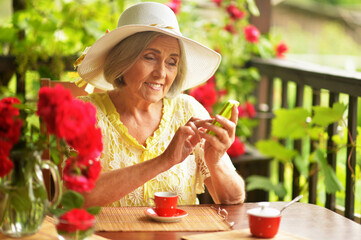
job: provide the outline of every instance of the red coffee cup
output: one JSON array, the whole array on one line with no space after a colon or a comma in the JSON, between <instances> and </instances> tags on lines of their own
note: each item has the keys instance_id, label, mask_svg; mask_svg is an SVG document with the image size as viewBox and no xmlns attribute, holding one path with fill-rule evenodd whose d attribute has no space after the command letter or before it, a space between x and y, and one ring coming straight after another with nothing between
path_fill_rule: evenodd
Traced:
<instances>
[{"instance_id":1,"label":"red coffee cup","mask_svg":"<svg viewBox=\"0 0 361 240\"><path fill-rule=\"evenodd\" d=\"M158 216L169 217L171 217L175 215L177 210L177 205L178 195L174 193L170 192L157 192L154 194L154 198L150 198L147 203L152 207L153 207L150 203L149 200L155 201L154 202L155 206L154 207L154 209Z\"/></svg>"},{"instance_id":2,"label":"red coffee cup","mask_svg":"<svg viewBox=\"0 0 361 240\"><path fill-rule=\"evenodd\" d=\"M278 232L279 227L281 219L281 215L279 209L269 208L269 204L270 203L266 202L259 203L260 207L251 209L247 211L249 223L250 230L251 234L256 237L263 238L273 238Z\"/></svg>"}]
</instances>

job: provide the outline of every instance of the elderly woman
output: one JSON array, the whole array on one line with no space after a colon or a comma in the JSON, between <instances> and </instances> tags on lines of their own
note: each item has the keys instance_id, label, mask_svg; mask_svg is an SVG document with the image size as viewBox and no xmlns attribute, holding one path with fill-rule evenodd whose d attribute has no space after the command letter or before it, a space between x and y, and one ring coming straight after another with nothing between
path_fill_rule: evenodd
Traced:
<instances>
[{"instance_id":1,"label":"elderly woman","mask_svg":"<svg viewBox=\"0 0 361 240\"><path fill-rule=\"evenodd\" d=\"M197 194L204 192L204 184L216 203L231 204L242 203L245 198L244 181L236 172L226 152L234 140L238 114L236 106L232 110L232 115L230 120L217 115L216 120L223 125L219 127L211 124L212 119L202 105L190 96L181 93L182 91L203 83L213 75L220 62L220 55L208 48L181 35L176 17L170 8L163 4L147 2L134 5L125 10L119 18L118 27L101 38L91 47L79 67L78 72L82 79L96 87L107 91L86 96L83 100L92 102L96 106L98 125L102 128L104 150L100 160L103 170L93 191L84 195L86 206L100 205L123 206L147 206L147 199L154 197L154 192L165 191L177 193L179 197L178 204L197 204ZM208 134L207 130L214 131L215 136Z\"/></svg>"}]
</instances>

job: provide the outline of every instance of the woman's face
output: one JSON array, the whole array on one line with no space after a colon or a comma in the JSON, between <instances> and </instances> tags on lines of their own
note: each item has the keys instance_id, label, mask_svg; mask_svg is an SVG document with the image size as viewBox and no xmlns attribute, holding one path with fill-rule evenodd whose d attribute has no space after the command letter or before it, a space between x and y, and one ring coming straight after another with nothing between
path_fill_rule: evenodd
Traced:
<instances>
[{"instance_id":1,"label":"woman's face","mask_svg":"<svg viewBox=\"0 0 361 240\"><path fill-rule=\"evenodd\" d=\"M141 54L139 58L136 62L124 75L124 77L126 92L136 96L137 97L152 103L158 102L166 95L176 76L178 71L178 66L180 59L180 47L177 39L167 36L162 36L155 38Z\"/></svg>"}]
</instances>

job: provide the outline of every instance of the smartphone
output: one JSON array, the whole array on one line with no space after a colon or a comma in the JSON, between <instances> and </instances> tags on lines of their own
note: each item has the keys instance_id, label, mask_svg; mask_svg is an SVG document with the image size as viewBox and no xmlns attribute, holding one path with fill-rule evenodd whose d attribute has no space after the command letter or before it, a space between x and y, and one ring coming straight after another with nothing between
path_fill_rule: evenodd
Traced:
<instances>
[{"instance_id":1,"label":"smartphone","mask_svg":"<svg viewBox=\"0 0 361 240\"><path fill-rule=\"evenodd\" d=\"M228 119L230 119L232 113L232 109L234 105L239 106L239 102L235 100L228 100L225 104L222 109L219 113L218 115L220 115ZM212 123L213 124L217 126L223 127L222 126L222 125L214 119ZM215 133L209 130L208 133L212 135L216 135Z\"/></svg>"}]
</instances>

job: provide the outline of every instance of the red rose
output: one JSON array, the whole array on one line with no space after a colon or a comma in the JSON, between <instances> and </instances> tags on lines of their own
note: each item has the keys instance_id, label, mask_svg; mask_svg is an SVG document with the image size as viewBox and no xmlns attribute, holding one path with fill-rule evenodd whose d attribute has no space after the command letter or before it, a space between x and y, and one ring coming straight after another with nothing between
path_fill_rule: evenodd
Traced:
<instances>
[{"instance_id":1,"label":"red rose","mask_svg":"<svg viewBox=\"0 0 361 240\"><path fill-rule=\"evenodd\" d=\"M238 108L238 115L241 119L241 117L248 118L254 118L256 114L256 112L253 104L249 102L247 102L243 105L240 105Z\"/></svg>"},{"instance_id":2,"label":"red rose","mask_svg":"<svg viewBox=\"0 0 361 240\"><path fill-rule=\"evenodd\" d=\"M81 167L83 169L82 172L83 175L87 176L88 179L92 179L95 182L99 175L101 171L101 166L100 161L92 159L86 156L78 155L77 161L77 165Z\"/></svg>"},{"instance_id":3,"label":"red rose","mask_svg":"<svg viewBox=\"0 0 361 240\"><path fill-rule=\"evenodd\" d=\"M288 48L286 44L282 42L283 43L279 43L276 47L276 56L279 58L283 58L285 57L284 53L288 51Z\"/></svg>"},{"instance_id":4,"label":"red rose","mask_svg":"<svg viewBox=\"0 0 361 240\"><path fill-rule=\"evenodd\" d=\"M82 135L72 139L67 140L67 143L73 148L81 155L86 156L93 159L99 157L103 149L101 129L94 126L90 126Z\"/></svg>"},{"instance_id":5,"label":"red rose","mask_svg":"<svg viewBox=\"0 0 361 240\"><path fill-rule=\"evenodd\" d=\"M209 84L214 84L214 87L216 83L215 76L214 74L213 76L208 79L207 82Z\"/></svg>"},{"instance_id":6,"label":"red rose","mask_svg":"<svg viewBox=\"0 0 361 240\"><path fill-rule=\"evenodd\" d=\"M236 35L238 32L234 25L230 23L231 24L227 24L224 28L225 30L233 34L234 35Z\"/></svg>"},{"instance_id":7,"label":"red rose","mask_svg":"<svg viewBox=\"0 0 361 240\"><path fill-rule=\"evenodd\" d=\"M39 91L39 98L37 106L37 115L46 122L48 132L52 134L55 133L55 125L56 127L55 119L56 113L59 105L65 104L72 101L72 96L70 90L64 89L61 85L57 84L54 88L42 87Z\"/></svg>"},{"instance_id":8,"label":"red rose","mask_svg":"<svg viewBox=\"0 0 361 240\"><path fill-rule=\"evenodd\" d=\"M241 105L239 105L238 108L238 117L240 118L249 116L248 115L246 109Z\"/></svg>"},{"instance_id":9,"label":"red rose","mask_svg":"<svg viewBox=\"0 0 361 240\"><path fill-rule=\"evenodd\" d=\"M212 108L215 103L216 103L218 99L218 95L216 90L215 88L215 84L211 82L207 82L207 83L203 85L193 89L188 93L192 96L202 104L207 110Z\"/></svg>"},{"instance_id":10,"label":"red rose","mask_svg":"<svg viewBox=\"0 0 361 240\"><path fill-rule=\"evenodd\" d=\"M14 104L20 104L21 102L18 98L14 97L6 97L8 98L3 98L0 102L1 103L3 103L9 106L12 106ZM19 111L16 107L18 114L19 112Z\"/></svg>"},{"instance_id":11,"label":"red rose","mask_svg":"<svg viewBox=\"0 0 361 240\"><path fill-rule=\"evenodd\" d=\"M237 157L243 155L246 151L245 152L245 147L244 143L243 143L236 137L234 142L233 143L227 151L227 154L231 157Z\"/></svg>"},{"instance_id":12,"label":"red rose","mask_svg":"<svg viewBox=\"0 0 361 240\"><path fill-rule=\"evenodd\" d=\"M75 232L79 230L81 231L85 231L93 227L95 220L95 216L89 213L84 209L81 209L75 208L71 210L62 215L59 219L59 223L57 223L56 227L58 231L64 231L70 233Z\"/></svg>"},{"instance_id":13,"label":"red rose","mask_svg":"<svg viewBox=\"0 0 361 240\"><path fill-rule=\"evenodd\" d=\"M73 190L79 192L90 192L94 187L101 170L101 166L99 161L86 159L81 156L77 159L73 157L67 160L63 172L63 176L64 184L68 189Z\"/></svg>"},{"instance_id":14,"label":"red rose","mask_svg":"<svg viewBox=\"0 0 361 240\"><path fill-rule=\"evenodd\" d=\"M0 155L0 177L3 177L9 173L13 168L13 163L8 157L4 155Z\"/></svg>"},{"instance_id":15,"label":"red rose","mask_svg":"<svg viewBox=\"0 0 361 240\"><path fill-rule=\"evenodd\" d=\"M93 189L95 185L94 182L90 181L85 177L80 175L70 175L65 172L64 173L64 184L67 189L75 191L80 193L85 192L89 192Z\"/></svg>"},{"instance_id":16,"label":"red rose","mask_svg":"<svg viewBox=\"0 0 361 240\"><path fill-rule=\"evenodd\" d=\"M218 94L220 97L225 96L228 94L228 90L226 89L222 89L218 91Z\"/></svg>"},{"instance_id":17,"label":"red rose","mask_svg":"<svg viewBox=\"0 0 361 240\"><path fill-rule=\"evenodd\" d=\"M172 11L176 14L178 14L180 11L181 5L181 1L179 0L174 0L165 4L167 5L167 6L172 9Z\"/></svg>"},{"instance_id":18,"label":"red rose","mask_svg":"<svg viewBox=\"0 0 361 240\"><path fill-rule=\"evenodd\" d=\"M13 144L7 141L4 141L0 139L0 156L4 156L8 157L10 153L11 147L12 149Z\"/></svg>"},{"instance_id":19,"label":"red rose","mask_svg":"<svg viewBox=\"0 0 361 240\"><path fill-rule=\"evenodd\" d=\"M88 178L89 179L93 180L95 182L98 178L100 174L101 170L101 166L100 161L94 160L93 159L92 164L89 165L87 174Z\"/></svg>"},{"instance_id":20,"label":"red rose","mask_svg":"<svg viewBox=\"0 0 361 240\"><path fill-rule=\"evenodd\" d=\"M19 117L18 119L19 113L19 109L13 106L14 104L18 104L20 103L19 99L11 97L7 97L9 98L5 98L0 101L0 140L2 140L8 142L12 144L18 142L21 132L21 128L23 124L23 122Z\"/></svg>"},{"instance_id":21,"label":"red rose","mask_svg":"<svg viewBox=\"0 0 361 240\"><path fill-rule=\"evenodd\" d=\"M72 159L68 159L67 161L66 159L66 164L63 171L63 176L64 184L67 189L82 193L83 192L90 192L93 188L95 186L95 182L92 180L88 180L87 176L83 175L83 169L81 169L81 166L76 166L79 164L74 163Z\"/></svg>"},{"instance_id":22,"label":"red rose","mask_svg":"<svg viewBox=\"0 0 361 240\"><path fill-rule=\"evenodd\" d=\"M255 117L256 113L254 106L254 105L249 102L246 102L245 106L246 108L247 114L248 112L248 117L253 118Z\"/></svg>"},{"instance_id":23,"label":"red rose","mask_svg":"<svg viewBox=\"0 0 361 240\"><path fill-rule=\"evenodd\" d=\"M232 4L230 4L226 9L229 14L231 18L235 20L240 19L244 17L245 13L239 9L236 5Z\"/></svg>"},{"instance_id":24,"label":"red rose","mask_svg":"<svg viewBox=\"0 0 361 240\"><path fill-rule=\"evenodd\" d=\"M245 37L247 41L253 43L257 43L259 39L260 35L260 33L258 29L252 25L249 25L245 27L244 30Z\"/></svg>"},{"instance_id":25,"label":"red rose","mask_svg":"<svg viewBox=\"0 0 361 240\"><path fill-rule=\"evenodd\" d=\"M224 0L211 0L219 7L220 7L223 1Z\"/></svg>"},{"instance_id":26,"label":"red rose","mask_svg":"<svg viewBox=\"0 0 361 240\"><path fill-rule=\"evenodd\" d=\"M67 140L73 139L75 138L82 137L89 127L93 127L96 123L96 110L94 106L90 103L86 103L76 99L71 100L73 101L68 101L63 103L58 106L57 113L55 119L55 129L56 135L61 138L65 138Z\"/></svg>"}]
</instances>

